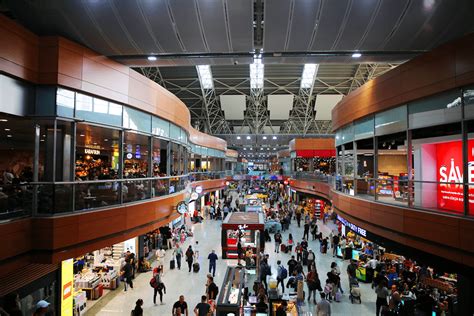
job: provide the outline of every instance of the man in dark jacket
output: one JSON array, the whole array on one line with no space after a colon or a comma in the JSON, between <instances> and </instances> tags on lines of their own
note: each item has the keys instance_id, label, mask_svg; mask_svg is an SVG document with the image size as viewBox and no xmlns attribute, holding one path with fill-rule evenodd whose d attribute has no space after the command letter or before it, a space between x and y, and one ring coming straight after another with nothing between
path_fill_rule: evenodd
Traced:
<instances>
[{"instance_id":1,"label":"man in dark jacket","mask_svg":"<svg viewBox=\"0 0 474 316\"><path fill-rule=\"evenodd\" d=\"M121 271L125 282L124 283L124 291L127 291L127 283L133 290L133 283L132 279L133 275L133 269L129 259L126 259L125 264L122 268Z\"/></svg>"}]
</instances>

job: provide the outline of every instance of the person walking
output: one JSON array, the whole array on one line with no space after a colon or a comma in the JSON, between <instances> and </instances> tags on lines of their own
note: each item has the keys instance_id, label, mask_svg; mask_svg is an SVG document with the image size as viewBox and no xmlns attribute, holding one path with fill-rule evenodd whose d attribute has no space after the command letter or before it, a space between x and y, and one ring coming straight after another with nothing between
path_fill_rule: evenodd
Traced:
<instances>
[{"instance_id":1,"label":"person walking","mask_svg":"<svg viewBox=\"0 0 474 316\"><path fill-rule=\"evenodd\" d=\"M307 257L307 262L308 272L310 272L312 267L315 263L315 256L314 252L310 249L309 249Z\"/></svg>"},{"instance_id":2,"label":"person walking","mask_svg":"<svg viewBox=\"0 0 474 316\"><path fill-rule=\"evenodd\" d=\"M293 247L294 242L293 237L291 233L289 233L288 241L287 242L288 252L291 254Z\"/></svg>"},{"instance_id":3,"label":"person walking","mask_svg":"<svg viewBox=\"0 0 474 316\"><path fill-rule=\"evenodd\" d=\"M295 271L297 264L297 260L296 262L295 257L296 256L292 255L290 260L287 263L288 267L289 275L292 276L294 271Z\"/></svg>"},{"instance_id":4,"label":"person walking","mask_svg":"<svg viewBox=\"0 0 474 316\"><path fill-rule=\"evenodd\" d=\"M123 266L121 270L121 274L125 282L124 283L124 291L127 291L127 285L129 285L132 290L133 288L133 283L132 279L133 275L133 269L129 259L126 259L125 261L125 265Z\"/></svg>"},{"instance_id":5,"label":"person walking","mask_svg":"<svg viewBox=\"0 0 474 316\"><path fill-rule=\"evenodd\" d=\"M309 233L310 225L308 221L305 221L304 228L303 240L304 239L306 239L306 241L309 237Z\"/></svg>"},{"instance_id":6,"label":"person walking","mask_svg":"<svg viewBox=\"0 0 474 316\"><path fill-rule=\"evenodd\" d=\"M277 263L277 288L280 283L281 283L282 293L286 292L285 291L284 283L286 279L288 276L288 271L282 264L280 260L278 260Z\"/></svg>"},{"instance_id":7,"label":"person walking","mask_svg":"<svg viewBox=\"0 0 474 316\"><path fill-rule=\"evenodd\" d=\"M312 296L313 300L313 304L317 304L316 297L316 291L322 291L321 283L315 268L313 266L310 271L308 273L306 277L306 279L308 290L308 302L310 302Z\"/></svg>"},{"instance_id":8,"label":"person walking","mask_svg":"<svg viewBox=\"0 0 474 316\"><path fill-rule=\"evenodd\" d=\"M298 228L300 228L301 218L301 209L298 207L296 210L295 214L297 222Z\"/></svg>"},{"instance_id":9,"label":"person walking","mask_svg":"<svg viewBox=\"0 0 474 316\"><path fill-rule=\"evenodd\" d=\"M215 277L216 265L217 259L218 261L218 257L215 253L215 250L212 250L210 254L208 255L209 265L209 271L210 275L212 272L212 276Z\"/></svg>"},{"instance_id":10,"label":"person walking","mask_svg":"<svg viewBox=\"0 0 474 316\"><path fill-rule=\"evenodd\" d=\"M333 247L332 250L333 257L336 257L337 255L337 248L339 244L340 237L339 234L334 234L332 242Z\"/></svg>"},{"instance_id":11,"label":"person walking","mask_svg":"<svg viewBox=\"0 0 474 316\"><path fill-rule=\"evenodd\" d=\"M181 248L177 242L176 246L175 251L174 249L173 255L176 259L177 267L179 271L181 267L181 260L183 253Z\"/></svg>"},{"instance_id":12,"label":"person walking","mask_svg":"<svg viewBox=\"0 0 474 316\"><path fill-rule=\"evenodd\" d=\"M207 303L207 297L204 295L202 295L201 298L201 302L197 304L195 308L194 307L194 312L196 316L207 316L209 315L211 311L211 307L209 303Z\"/></svg>"},{"instance_id":13,"label":"person walking","mask_svg":"<svg viewBox=\"0 0 474 316\"><path fill-rule=\"evenodd\" d=\"M187 249L185 254L186 258L186 262L188 263L189 272L191 272L194 259L194 252L191 245L189 245L188 249Z\"/></svg>"},{"instance_id":14,"label":"person walking","mask_svg":"<svg viewBox=\"0 0 474 316\"><path fill-rule=\"evenodd\" d=\"M264 260L261 260L260 269L260 276L259 278L262 284L264 284L266 290L268 290L267 280L267 276L271 275L271 269L269 265L268 264L266 259L262 259Z\"/></svg>"},{"instance_id":15,"label":"person walking","mask_svg":"<svg viewBox=\"0 0 474 316\"><path fill-rule=\"evenodd\" d=\"M331 316L331 307L330 303L326 300L326 296L324 292L322 292L320 293L321 299L317 305L316 312L316 316Z\"/></svg>"},{"instance_id":16,"label":"person walking","mask_svg":"<svg viewBox=\"0 0 474 316\"><path fill-rule=\"evenodd\" d=\"M331 272L336 276L338 280L337 285L337 289L341 291L341 294L345 293L344 292L342 288L340 280L340 276L341 272L339 267L336 262L332 262L331 265Z\"/></svg>"},{"instance_id":17,"label":"person walking","mask_svg":"<svg viewBox=\"0 0 474 316\"><path fill-rule=\"evenodd\" d=\"M207 298L210 300L215 300L217 299L218 291L218 286L215 284L214 279L212 276L208 275L207 279L206 290Z\"/></svg>"},{"instance_id":18,"label":"person walking","mask_svg":"<svg viewBox=\"0 0 474 316\"><path fill-rule=\"evenodd\" d=\"M278 253L279 253L281 244L282 242L282 234L281 236L280 232L276 232L274 236L275 244L275 252Z\"/></svg>"},{"instance_id":19,"label":"person walking","mask_svg":"<svg viewBox=\"0 0 474 316\"><path fill-rule=\"evenodd\" d=\"M377 296L376 303L376 316L379 316L381 311L382 307L387 306L388 306L387 299L390 295L390 292L383 282L379 282L377 286L375 288L375 292Z\"/></svg>"},{"instance_id":20,"label":"person walking","mask_svg":"<svg viewBox=\"0 0 474 316\"><path fill-rule=\"evenodd\" d=\"M163 305L163 291L166 295L166 288L162 280L161 273L162 272L160 268L158 268L156 272L155 274L154 272L153 278L155 279L153 287L154 289L153 302L155 306L156 304L156 297L159 292L160 298L160 304Z\"/></svg>"},{"instance_id":21,"label":"person walking","mask_svg":"<svg viewBox=\"0 0 474 316\"><path fill-rule=\"evenodd\" d=\"M312 227L311 225L311 229L312 239L313 241L317 239L318 229L317 221L314 221Z\"/></svg>"},{"instance_id":22,"label":"person walking","mask_svg":"<svg viewBox=\"0 0 474 316\"><path fill-rule=\"evenodd\" d=\"M302 261L303 248L299 242L298 242L296 246L295 250L297 257L296 261Z\"/></svg>"},{"instance_id":23,"label":"person walking","mask_svg":"<svg viewBox=\"0 0 474 316\"><path fill-rule=\"evenodd\" d=\"M172 315L177 315L181 316L182 315L189 316L188 307L188 306L184 298L184 295L180 295L179 300L174 303L173 306L172 311Z\"/></svg>"}]
</instances>

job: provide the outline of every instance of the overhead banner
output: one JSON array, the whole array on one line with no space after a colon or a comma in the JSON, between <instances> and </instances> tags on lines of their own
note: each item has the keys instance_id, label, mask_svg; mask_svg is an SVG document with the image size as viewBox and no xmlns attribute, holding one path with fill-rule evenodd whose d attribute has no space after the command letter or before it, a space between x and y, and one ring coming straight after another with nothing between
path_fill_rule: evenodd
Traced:
<instances>
[{"instance_id":1,"label":"overhead banner","mask_svg":"<svg viewBox=\"0 0 474 316\"><path fill-rule=\"evenodd\" d=\"M474 183L474 157L473 153L474 145L474 140L468 141L468 177L467 181L463 181L462 141L455 141L436 144L436 153L438 181L443 183L438 184L437 200L438 208L460 213L464 213L464 195L462 183ZM474 203L474 186L473 189L469 188L469 204Z\"/></svg>"},{"instance_id":2,"label":"overhead banner","mask_svg":"<svg viewBox=\"0 0 474 316\"><path fill-rule=\"evenodd\" d=\"M73 267L73 259L63 260L61 267L61 316L73 316L73 284L74 280Z\"/></svg>"}]
</instances>

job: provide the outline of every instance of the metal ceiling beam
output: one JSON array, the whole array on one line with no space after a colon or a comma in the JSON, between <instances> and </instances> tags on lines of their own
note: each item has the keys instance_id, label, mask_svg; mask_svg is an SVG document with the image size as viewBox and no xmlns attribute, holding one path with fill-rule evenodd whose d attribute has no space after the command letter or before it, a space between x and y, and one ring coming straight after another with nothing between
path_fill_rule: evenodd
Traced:
<instances>
[{"instance_id":1,"label":"metal ceiling beam","mask_svg":"<svg viewBox=\"0 0 474 316\"><path fill-rule=\"evenodd\" d=\"M165 88L167 88L164 80L158 67L138 67L140 68L135 68L139 73L159 84Z\"/></svg>"},{"instance_id":2,"label":"metal ceiling beam","mask_svg":"<svg viewBox=\"0 0 474 316\"><path fill-rule=\"evenodd\" d=\"M225 117L218 98L217 97L214 89L214 85L211 87L206 87L203 83L203 77L202 79L197 65L196 67L200 83L202 95L202 110L204 126L203 132L204 131L211 134L232 133L229 123L225 120Z\"/></svg>"}]
</instances>

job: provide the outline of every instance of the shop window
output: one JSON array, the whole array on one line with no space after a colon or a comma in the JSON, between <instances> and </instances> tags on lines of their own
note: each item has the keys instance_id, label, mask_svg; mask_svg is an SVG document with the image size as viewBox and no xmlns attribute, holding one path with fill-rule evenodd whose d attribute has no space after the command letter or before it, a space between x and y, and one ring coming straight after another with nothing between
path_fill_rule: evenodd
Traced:
<instances>
[{"instance_id":1,"label":"shop window","mask_svg":"<svg viewBox=\"0 0 474 316\"><path fill-rule=\"evenodd\" d=\"M347 194L354 195L354 153L353 142L344 144L343 157L343 172L342 191Z\"/></svg>"},{"instance_id":2,"label":"shop window","mask_svg":"<svg viewBox=\"0 0 474 316\"><path fill-rule=\"evenodd\" d=\"M457 121L460 121L462 116L461 111L461 97L460 90L454 90L426 98L410 103L408 107L409 121L409 127L412 129L439 125Z\"/></svg>"},{"instance_id":3,"label":"shop window","mask_svg":"<svg viewBox=\"0 0 474 316\"><path fill-rule=\"evenodd\" d=\"M357 157L356 176L356 194L365 197L369 198L373 198L375 194L374 168L374 153L373 138L364 139L356 141L356 145L357 149L356 152Z\"/></svg>"},{"instance_id":4,"label":"shop window","mask_svg":"<svg viewBox=\"0 0 474 316\"><path fill-rule=\"evenodd\" d=\"M120 183L112 181L118 178L119 174L120 156L119 150L120 138L120 134L118 130L106 128L81 123L76 126L76 149L75 172L76 185L75 192L75 209L79 210L113 205L119 203L120 187ZM111 180L110 182L90 183L79 183L88 180Z\"/></svg>"},{"instance_id":5,"label":"shop window","mask_svg":"<svg viewBox=\"0 0 474 316\"><path fill-rule=\"evenodd\" d=\"M179 175L180 173L180 164L179 166L180 158L180 149L179 151L180 146L178 144L174 143L172 143L171 148L170 159L171 157L171 175Z\"/></svg>"},{"instance_id":6,"label":"shop window","mask_svg":"<svg viewBox=\"0 0 474 316\"><path fill-rule=\"evenodd\" d=\"M35 135L34 122L28 119L12 117L0 113L0 214L1 218L19 215L23 212L30 212L32 205L32 186L24 184L33 181L33 174Z\"/></svg>"},{"instance_id":7,"label":"shop window","mask_svg":"<svg viewBox=\"0 0 474 316\"><path fill-rule=\"evenodd\" d=\"M401 132L399 133L381 136L377 138L377 158L378 176L376 180L375 193L378 200L382 202L404 205L408 203L408 196L409 192L408 187L406 140L406 132Z\"/></svg>"},{"instance_id":8,"label":"shop window","mask_svg":"<svg viewBox=\"0 0 474 316\"><path fill-rule=\"evenodd\" d=\"M57 114L58 116L69 117L74 117L75 97L75 92L73 91L61 88L58 88L57 91L56 99L57 109Z\"/></svg>"},{"instance_id":9,"label":"shop window","mask_svg":"<svg viewBox=\"0 0 474 316\"><path fill-rule=\"evenodd\" d=\"M153 140L152 163L153 161L153 177L163 177L168 175L167 168L167 162L168 152L167 154L168 141L163 140L155 138Z\"/></svg>"},{"instance_id":10,"label":"shop window","mask_svg":"<svg viewBox=\"0 0 474 316\"><path fill-rule=\"evenodd\" d=\"M124 145L124 171L124 178L144 178L148 176L149 142L149 137L144 135L132 132L125 132Z\"/></svg>"},{"instance_id":11,"label":"shop window","mask_svg":"<svg viewBox=\"0 0 474 316\"><path fill-rule=\"evenodd\" d=\"M407 108L405 104L396 108L392 109L379 113L375 115L375 135L384 135L407 130Z\"/></svg>"},{"instance_id":12,"label":"shop window","mask_svg":"<svg viewBox=\"0 0 474 316\"><path fill-rule=\"evenodd\" d=\"M414 191L413 202L414 206L427 209L452 212L460 214L464 212L463 199L463 167L461 126L460 122L451 124L443 125L434 128L426 128L413 130L412 133L414 172Z\"/></svg>"}]
</instances>

